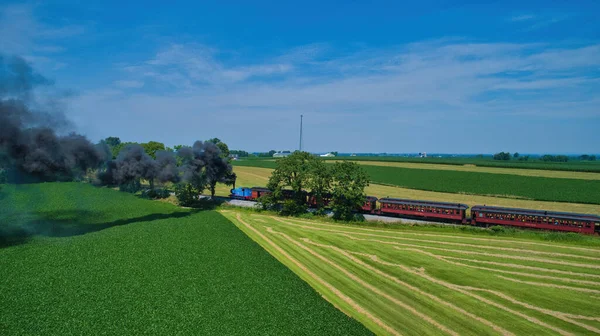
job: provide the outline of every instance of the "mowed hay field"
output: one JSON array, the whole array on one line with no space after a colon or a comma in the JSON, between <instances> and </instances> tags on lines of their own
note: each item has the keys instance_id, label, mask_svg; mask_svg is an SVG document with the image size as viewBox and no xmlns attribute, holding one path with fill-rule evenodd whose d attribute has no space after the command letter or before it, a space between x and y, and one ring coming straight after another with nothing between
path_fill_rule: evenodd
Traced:
<instances>
[{"instance_id":1,"label":"mowed hay field","mask_svg":"<svg viewBox=\"0 0 600 336\"><path fill-rule=\"evenodd\" d=\"M295 272L341 310L359 320L377 334L404 335L548 335L600 334L600 245L588 239L589 246L516 238L497 237L488 234L472 233L455 228L434 228L402 226L386 229L352 225L345 225L227 210L222 213L279 260Z\"/></svg>"},{"instance_id":2,"label":"mowed hay field","mask_svg":"<svg viewBox=\"0 0 600 336\"><path fill-rule=\"evenodd\" d=\"M339 311L287 268L266 252L226 218L214 211L191 211L160 202L144 200L129 194L79 183L47 183L31 185L2 185L0 197L0 229L3 239L0 248L0 335L88 335L111 334L137 335L142 334L165 335L263 335L286 334L321 335L363 335L371 333L363 325Z\"/></svg>"},{"instance_id":3,"label":"mowed hay field","mask_svg":"<svg viewBox=\"0 0 600 336\"><path fill-rule=\"evenodd\" d=\"M573 212L596 214L600 214L600 205L596 204L589 204L556 202L538 201L496 197L477 195L437 192L382 185L372 183L366 190L366 194L378 197L392 197L449 202L462 203L467 204L471 206L484 204L494 206L499 206L546 210ZM265 186L273 170L266 168L239 166L234 166L234 171L237 175L237 186ZM224 196L228 195L230 187L223 186L219 186L218 190L218 194Z\"/></svg>"}]
</instances>

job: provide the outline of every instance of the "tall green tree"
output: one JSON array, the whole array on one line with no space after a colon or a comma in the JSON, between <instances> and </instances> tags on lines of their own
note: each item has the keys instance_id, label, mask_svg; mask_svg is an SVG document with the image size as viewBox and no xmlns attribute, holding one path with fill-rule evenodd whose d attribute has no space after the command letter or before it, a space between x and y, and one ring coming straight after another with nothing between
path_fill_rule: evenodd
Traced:
<instances>
[{"instance_id":1,"label":"tall green tree","mask_svg":"<svg viewBox=\"0 0 600 336\"><path fill-rule=\"evenodd\" d=\"M304 189L307 185L310 178L312 163L315 159L310 153L297 151L290 155L277 161L277 166L271 176L267 185L269 189L273 190L272 197L266 201L267 206L272 206L274 202L278 202L278 200L282 198L284 189L291 189L294 194L291 200L284 201L282 209L282 213L288 215L296 215L307 211L307 207Z\"/></svg>"},{"instance_id":2,"label":"tall green tree","mask_svg":"<svg viewBox=\"0 0 600 336\"><path fill-rule=\"evenodd\" d=\"M206 141L214 144L219 148L221 152L221 156L225 158L229 157L230 153L230 151L227 144L223 142L218 138L213 138Z\"/></svg>"},{"instance_id":3,"label":"tall green tree","mask_svg":"<svg viewBox=\"0 0 600 336\"><path fill-rule=\"evenodd\" d=\"M309 177L306 182L306 189L310 191L316 201L316 208L320 212L324 211L324 197L331 192L332 174L332 166L327 164L322 160L313 158L307 162L309 166Z\"/></svg>"},{"instance_id":4,"label":"tall green tree","mask_svg":"<svg viewBox=\"0 0 600 336\"><path fill-rule=\"evenodd\" d=\"M112 137L112 136L104 139L103 142L107 144L108 146L112 148L117 146L121 144L121 141L119 137Z\"/></svg>"},{"instance_id":5,"label":"tall green tree","mask_svg":"<svg viewBox=\"0 0 600 336\"><path fill-rule=\"evenodd\" d=\"M334 163L332 169L332 202L333 218L339 220L350 220L355 218L356 211L364 204L366 196L364 189L369 185L369 176L361 166L353 162L345 161Z\"/></svg>"},{"instance_id":6,"label":"tall green tree","mask_svg":"<svg viewBox=\"0 0 600 336\"><path fill-rule=\"evenodd\" d=\"M156 152L160 150L165 150L165 145L162 143L154 141L151 141L146 143L142 143L141 145L144 149L145 152L154 159L156 158Z\"/></svg>"}]
</instances>

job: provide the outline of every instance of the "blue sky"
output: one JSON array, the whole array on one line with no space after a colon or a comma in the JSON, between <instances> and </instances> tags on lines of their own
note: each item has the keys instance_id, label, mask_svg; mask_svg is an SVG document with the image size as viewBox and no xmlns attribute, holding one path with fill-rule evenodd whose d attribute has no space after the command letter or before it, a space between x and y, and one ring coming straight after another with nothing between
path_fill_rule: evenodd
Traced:
<instances>
[{"instance_id":1,"label":"blue sky","mask_svg":"<svg viewBox=\"0 0 600 336\"><path fill-rule=\"evenodd\" d=\"M95 141L113 134L126 141L162 141L168 145L191 144L195 139L221 138L233 148L251 151L296 149L298 145L299 114L304 114L304 148L308 151L490 153L504 150L526 153L600 153L600 1L496 1L484 5L469 1L421 1L410 4L396 1L354 1L349 4L322 0L287 3L271 1L234 2L124 1L83 2L57 1L0 4L0 52L24 56L38 71L55 81L55 90L69 93L63 105L78 130Z\"/></svg>"}]
</instances>

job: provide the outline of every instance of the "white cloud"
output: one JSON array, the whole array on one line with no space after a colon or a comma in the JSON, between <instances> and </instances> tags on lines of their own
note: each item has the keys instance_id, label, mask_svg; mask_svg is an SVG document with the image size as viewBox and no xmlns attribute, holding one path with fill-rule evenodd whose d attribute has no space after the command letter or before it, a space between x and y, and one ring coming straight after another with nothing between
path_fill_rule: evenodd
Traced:
<instances>
[{"instance_id":1,"label":"white cloud","mask_svg":"<svg viewBox=\"0 0 600 336\"><path fill-rule=\"evenodd\" d=\"M130 73L152 78L173 85L184 87L189 87L195 84L225 84L239 82L253 78L270 76L287 73L293 69L292 65L285 63L259 64L234 67L227 67L216 59L218 50L202 45L194 44L186 45L174 44L157 53L154 57L138 64L124 66L122 69Z\"/></svg>"},{"instance_id":2,"label":"white cloud","mask_svg":"<svg viewBox=\"0 0 600 336\"><path fill-rule=\"evenodd\" d=\"M251 127L268 129L275 136L287 139L294 130L286 125L295 125L298 114L305 114L322 143L341 141L343 130L351 130L355 127L371 128L369 141L394 142L400 134L413 134L415 129L426 130L443 125L462 128L479 120L512 120L516 123L527 117L536 124L559 120L600 119L597 98L600 94L600 44L565 48L540 44L478 43L464 41L430 41L381 50L365 49L347 54L335 54L333 50L294 62L284 54L257 64L227 64L221 61L217 50L205 47L171 46L154 56L126 68L126 81L145 81L145 86L134 94L103 95L90 91L78 98L76 107L94 117L113 112L115 118L138 115L151 116L143 131L168 134L162 141L186 142L203 125L228 125L205 130L215 135L235 138ZM234 147L248 144L233 142ZM90 121L94 126L102 121ZM260 141L258 137L246 141ZM326 125L337 125L325 129Z\"/></svg>"},{"instance_id":3,"label":"white cloud","mask_svg":"<svg viewBox=\"0 0 600 336\"><path fill-rule=\"evenodd\" d=\"M524 14L522 15L517 15L510 18L510 21L514 21L515 22L532 20L532 19L536 18L536 16L531 14Z\"/></svg>"},{"instance_id":4,"label":"white cloud","mask_svg":"<svg viewBox=\"0 0 600 336\"><path fill-rule=\"evenodd\" d=\"M140 88L144 86L144 82L135 80L120 80L114 82L115 86L122 88Z\"/></svg>"},{"instance_id":5,"label":"white cloud","mask_svg":"<svg viewBox=\"0 0 600 336\"><path fill-rule=\"evenodd\" d=\"M48 54L62 53L66 49L59 43L64 39L83 34L85 30L84 26L77 25L73 25L58 27L41 22L35 15L36 6L27 4L19 4L0 7L0 51L11 54L26 56L33 62L36 67L42 65L47 69L56 69L66 65L62 62L55 61L53 57L48 56ZM39 59L43 63L35 63Z\"/></svg>"}]
</instances>

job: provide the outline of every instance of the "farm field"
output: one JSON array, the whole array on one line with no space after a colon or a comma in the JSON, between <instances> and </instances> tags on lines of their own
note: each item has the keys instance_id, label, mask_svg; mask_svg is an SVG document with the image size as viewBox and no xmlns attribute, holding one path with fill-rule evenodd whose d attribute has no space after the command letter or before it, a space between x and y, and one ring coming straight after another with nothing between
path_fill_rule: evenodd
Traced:
<instances>
[{"instance_id":1,"label":"farm field","mask_svg":"<svg viewBox=\"0 0 600 336\"><path fill-rule=\"evenodd\" d=\"M490 167L470 165L469 164L463 165L435 164L435 165L424 163L402 162L380 161L355 161L362 165L382 166L391 167L396 167L416 169L441 170L487 173L513 175L541 177L575 179L594 180L600 180L600 173L580 172L571 171L549 170L526 169ZM335 162L335 160L327 160L327 162Z\"/></svg>"},{"instance_id":2,"label":"farm field","mask_svg":"<svg viewBox=\"0 0 600 336\"><path fill-rule=\"evenodd\" d=\"M224 209L221 213L344 312L356 318L377 334L400 335L547 335L600 334L600 247L592 237L593 247L574 243L557 243L532 239L497 237L481 231L471 232L454 228L441 228L401 226L386 229L280 217Z\"/></svg>"},{"instance_id":3,"label":"farm field","mask_svg":"<svg viewBox=\"0 0 600 336\"><path fill-rule=\"evenodd\" d=\"M600 214L600 205L592 204L536 201L518 199L473 195L427 191L376 184L372 184L366 188L366 194L380 197L387 197L404 198L450 202L462 203L470 205L483 204L497 206L501 206L534 209L562 211L596 214ZM273 169L239 166L235 166L234 170L238 177L237 186L265 186ZM219 186L217 192L219 195L228 196L230 187L223 186Z\"/></svg>"},{"instance_id":4,"label":"farm field","mask_svg":"<svg viewBox=\"0 0 600 336\"><path fill-rule=\"evenodd\" d=\"M494 160L491 158L484 158L446 157L442 158L432 157L425 158L407 157L389 157L357 156L353 157L345 156L329 158L325 160L345 160L360 161L383 162L394 162L419 163L433 165L441 164L446 165L456 165L460 166L467 165L474 165L480 167L491 167L521 169L544 170L561 171L584 172L591 172L600 173L600 161L581 161L559 162L546 162L533 159L528 161L520 161L516 160L504 161Z\"/></svg>"},{"instance_id":5,"label":"farm field","mask_svg":"<svg viewBox=\"0 0 600 336\"><path fill-rule=\"evenodd\" d=\"M557 178L538 177L477 172L442 170L419 169L366 165L362 166L369 175L372 183L395 186L412 189L450 193L456 193L489 196L557 202L600 204L600 180L592 180ZM273 168L277 162L271 161L250 160L248 161L236 161L235 166L250 166L266 168Z\"/></svg>"},{"instance_id":6,"label":"farm field","mask_svg":"<svg viewBox=\"0 0 600 336\"><path fill-rule=\"evenodd\" d=\"M0 201L0 230L4 239L0 245L0 335L7 335L137 334L244 335L253 334L364 335L370 333L363 325L339 311L293 273L266 252L218 212L185 210L165 203L141 199L132 195L105 188L97 188L81 183L44 183L32 185L3 185Z\"/></svg>"}]
</instances>

